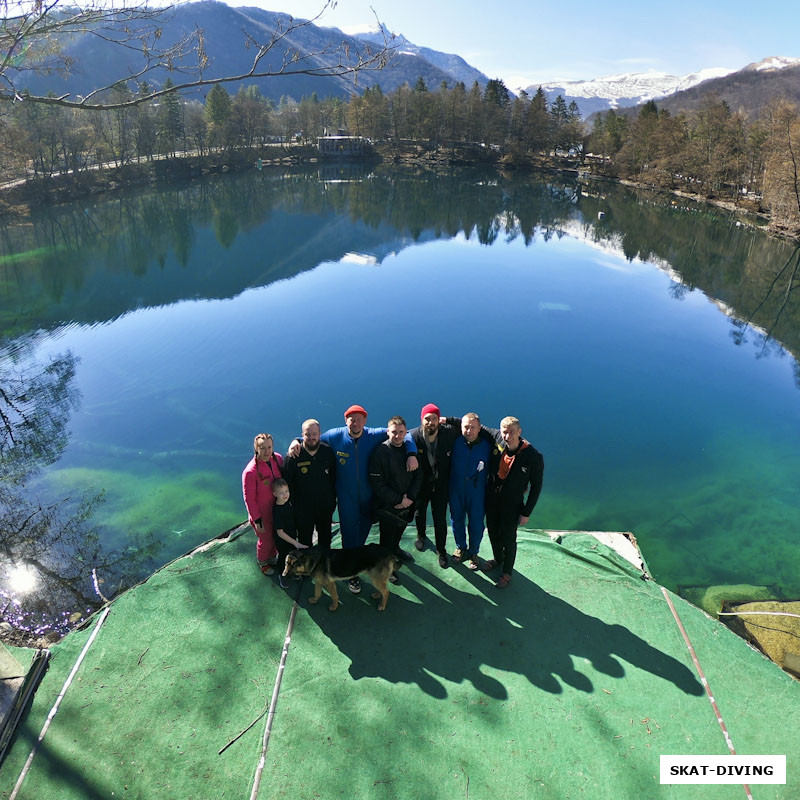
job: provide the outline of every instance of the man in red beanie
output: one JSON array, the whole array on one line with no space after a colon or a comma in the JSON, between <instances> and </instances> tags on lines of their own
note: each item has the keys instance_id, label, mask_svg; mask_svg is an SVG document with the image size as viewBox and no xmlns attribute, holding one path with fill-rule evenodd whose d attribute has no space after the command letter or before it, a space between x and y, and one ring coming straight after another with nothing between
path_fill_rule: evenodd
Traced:
<instances>
[{"instance_id":1,"label":"man in red beanie","mask_svg":"<svg viewBox=\"0 0 800 800\"><path fill-rule=\"evenodd\" d=\"M373 494L369 479L369 461L374 449L387 439L387 427L376 428L366 427L367 411L362 405L352 405L344 411L345 426L328 430L320 435L320 439L332 448L336 456L336 490L342 547L347 548L363 546L369 534L373 517L372 500ZM416 445L407 433L405 441L409 451L407 468L412 471L417 468ZM352 578L349 587L351 592L356 593L361 591L360 579ZM288 452L293 456L293 448L300 452L300 442L295 439Z\"/></svg>"},{"instance_id":2,"label":"man in red beanie","mask_svg":"<svg viewBox=\"0 0 800 800\"><path fill-rule=\"evenodd\" d=\"M433 521L436 547L440 567L447 568L448 558L446 549L447 529L447 513L451 456L453 445L461 434L461 418L441 418L439 407L431 402L422 407L420 414L422 424L410 432L417 447L423 477L422 486L418 495L416 516L417 536L415 547L420 551L424 549L427 541L426 531L428 507L430 503ZM486 439L492 434L482 434Z\"/></svg>"}]
</instances>

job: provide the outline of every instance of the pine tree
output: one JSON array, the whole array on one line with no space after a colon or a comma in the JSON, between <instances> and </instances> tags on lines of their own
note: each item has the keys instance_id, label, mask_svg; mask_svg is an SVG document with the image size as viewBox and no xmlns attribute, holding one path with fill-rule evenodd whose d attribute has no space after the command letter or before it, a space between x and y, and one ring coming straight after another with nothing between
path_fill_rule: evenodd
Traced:
<instances>
[{"instance_id":1,"label":"pine tree","mask_svg":"<svg viewBox=\"0 0 800 800\"><path fill-rule=\"evenodd\" d=\"M539 86L530 103L525 126L525 140L528 149L533 153L549 149L551 142L552 123L548 108L546 96L541 86Z\"/></svg>"},{"instance_id":2,"label":"pine tree","mask_svg":"<svg viewBox=\"0 0 800 800\"><path fill-rule=\"evenodd\" d=\"M487 84L484 93L484 102L504 108L510 104L510 95L509 91L501 79L490 79Z\"/></svg>"},{"instance_id":3,"label":"pine tree","mask_svg":"<svg viewBox=\"0 0 800 800\"><path fill-rule=\"evenodd\" d=\"M211 126L218 128L222 128L229 118L231 113L231 108L232 102L229 94L223 86L219 84L215 84L209 92L206 98L205 109L206 119Z\"/></svg>"},{"instance_id":4,"label":"pine tree","mask_svg":"<svg viewBox=\"0 0 800 800\"><path fill-rule=\"evenodd\" d=\"M174 155L183 134L183 126L180 100L174 91L169 91L162 97L157 114L157 134L161 152L167 154ZM174 87L172 80L168 78L164 85L165 90Z\"/></svg>"}]
</instances>

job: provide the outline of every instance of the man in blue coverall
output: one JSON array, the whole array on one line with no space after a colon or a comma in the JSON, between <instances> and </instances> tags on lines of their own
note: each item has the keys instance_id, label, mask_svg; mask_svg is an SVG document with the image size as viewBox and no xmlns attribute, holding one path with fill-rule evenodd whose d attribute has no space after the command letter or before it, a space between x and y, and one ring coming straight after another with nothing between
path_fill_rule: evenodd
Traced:
<instances>
[{"instance_id":1,"label":"man in blue coverall","mask_svg":"<svg viewBox=\"0 0 800 800\"><path fill-rule=\"evenodd\" d=\"M361 405L352 405L344 412L345 426L331 429L321 434L320 439L332 448L337 459L336 478L336 490L342 546L348 548L362 546L366 542L372 523L372 490L369 479L369 461L374 449L387 439L387 427L376 428L366 427L367 412ZM409 454L407 468L412 471L418 467L416 454L417 447L408 433L405 440ZM356 577L349 581L350 592L357 593L361 591L360 580ZM299 450L297 440L291 445Z\"/></svg>"},{"instance_id":2,"label":"man in blue coverall","mask_svg":"<svg viewBox=\"0 0 800 800\"><path fill-rule=\"evenodd\" d=\"M456 545L453 560L458 563L470 558L469 569L479 570L478 554L484 530L485 498L487 479L487 469L491 448L490 442L480 436L481 424L477 414L473 412L463 415L461 423L462 434L453 445L450 472L449 500L453 533ZM467 544L467 519L468 523L469 543Z\"/></svg>"}]
</instances>

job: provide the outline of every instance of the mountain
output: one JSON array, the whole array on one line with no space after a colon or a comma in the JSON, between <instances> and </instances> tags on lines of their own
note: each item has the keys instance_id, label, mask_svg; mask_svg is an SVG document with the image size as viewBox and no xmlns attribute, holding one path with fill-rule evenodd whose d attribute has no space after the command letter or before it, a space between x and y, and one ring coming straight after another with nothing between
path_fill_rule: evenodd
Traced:
<instances>
[{"instance_id":1,"label":"mountain","mask_svg":"<svg viewBox=\"0 0 800 800\"><path fill-rule=\"evenodd\" d=\"M560 94L568 104L574 100L577 104L584 118L595 112L632 106L669 95L696 85L704 81L729 74L733 70L722 68L710 68L683 76L676 76L661 72L631 73L607 76L588 80L543 84L542 88L550 103ZM530 96L538 90L538 85L532 85L525 90Z\"/></svg>"},{"instance_id":2,"label":"mountain","mask_svg":"<svg viewBox=\"0 0 800 800\"><path fill-rule=\"evenodd\" d=\"M607 76L589 80L541 84L549 103L560 95L569 103L574 99L584 118L600 110L633 108L650 100L659 100L658 105L671 111L694 110L711 94L717 95L728 102L732 109L741 109L749 114L755 114L772 100L784 97L800 104L800 58L772 56L737 70L722 68L709 68L680 77L660 72L632 73ZM530 96L537 91L538 85L532 85L525 90Z\"/></svg>"},{"instance_id":3,"label":"mountain","mask_svg":"<svg viewBox=\"0 0 800 800\"><path fill-rule=\"evenodd\" d=\"M203 32L205 51L210 61L203 74L206 79L246 73L251 67L254 54L253 41L260 43L269 41L274 31L289 24L291 16L254 7L232 7L214 0L177 4L165 14L159 44L176 41L200 28ZM476 78L485 85L485 77L457 56L451 56L411 44L403 37L395 37L396 51L384 70L364 70L354 77L315 77L304 75L288 75L244 80L238 84L229 84L228 89L235 92L239 86L257 85L264 95L276 101L285 95L298 100L315 92L320 97L349 97L378 84L385 91L392 91L406 82L413 85L421 75L428 87L437 87L445 80L449 85L468 76L470 86ZM84 95L102 86L136 73L143 65L142 53L113 44L103 37L86 33L69 39L62 47L75 64L68 76L25 74L25 80L15 76L20 85L37 94L45 93ZM349 36L338 29L308 24L291 32L262 60L262 67L278 71L287 54L296 54L312 67L336 63L336 55L344 45L352 53L375 47L369 40ZM192 65L191 58L175 63L175 71L159 70L149 74L148 82L160 87L170 76L175 84L192 78L184 71Z\"/></svg>"},{"instance_id":4,"label":"mountain","mask_svg":"<svg viewBox=\"0 0 800 800\"><path fill-rule=\"evenodd\" d=\"M742 112L752 118L759 117L771 103L784 99L800 106L800 58L778 57L769 57L724 76L712 79L662 98L658 102L659 108L664 108L673 113L695 111L710 97L724 100L732 110Z\"/></svg>"},{"instance_id":5,"label":"mountain","mask_svg":"<svg viewBox=\"0 0 800 800\"><path fill-rule=\"evenodd\" d=\"M768 57L758 62L749 64L743 68L743 71L753 71L757 72L772 71L789 67L800 65L800 58L778 57Z\"/></svg>"},{"instance_id":6,"label":"mountain","mask_svg":"<svg viewBox=\"0 0 800 800\"><path fill-rule=\"evenodd\" d=\"M413 44L401 34L394 34L381 24L370 32L361 32L352 34L357 38L363 41L383 46L384 41L389 42L391 47L396 48L399 53L419 57L448 74L457 81L463 82L467 88L471 87L476 80L481 87L485 88L489 80L486 75L470 65L464 59L457 55L444 53ZM432 86L428 88L438 88Z\"/></svg>"}]
</instances>

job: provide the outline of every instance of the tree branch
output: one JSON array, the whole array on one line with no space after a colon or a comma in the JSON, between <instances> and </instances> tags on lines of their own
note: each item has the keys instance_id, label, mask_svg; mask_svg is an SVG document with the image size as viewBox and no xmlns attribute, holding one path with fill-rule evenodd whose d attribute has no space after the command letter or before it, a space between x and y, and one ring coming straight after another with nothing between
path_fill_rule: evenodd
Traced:
<instances>
[{"instance_id":1,"label":"tree branch","mask_svg":"<svg viewBox=\"0 0 800 800\"><path fill-rule=\"evenodd\" d=\"M197 28L173 44L157 47L163 31L156 25L171 8L151 9L146 4L117 8L113 7L113 0L97 0L90 8L61 10L57 6L65 0L53 0L46 6L40 5L41 0L23 0L29 7L25 13L5 21L0 30L0 77L6 87L0 86L0 101L13 102L21 101L77 109L110 110L131 107L151 101L170 93L251 79L301 75L313 77L350 77L366 70L380 70L386 65L394 50L384 32L382 48L365 44L362 49L345 40L336 47L325 47L307 54L287 46L278 68L262 67L265 57L295 32L315 24L326 11L335 6L335 0L326 0L318 14L309 20L296 20L291 17L281 20L266 43L259 42L252 33L243 30L245 47L257 49L250 69L239 74L212 78L202 77L209 63L202 29ZM141 69L75 98L68 92L56 96L38 95L21 91L13 79L12 72L31 71L47 74L68 73L73 60L61 49L65 42L78 35L91 35L119 47L141 53L145 61ZM96 99L117 84L138 81L158 69L184 74L196 72L196 78L146 92L138 92L125 99L102 100ZM30 60L26 65L16 63L22 50ZM198 57L195 66L183 63L194 53Z\"/></svg>"}]
</instances>

